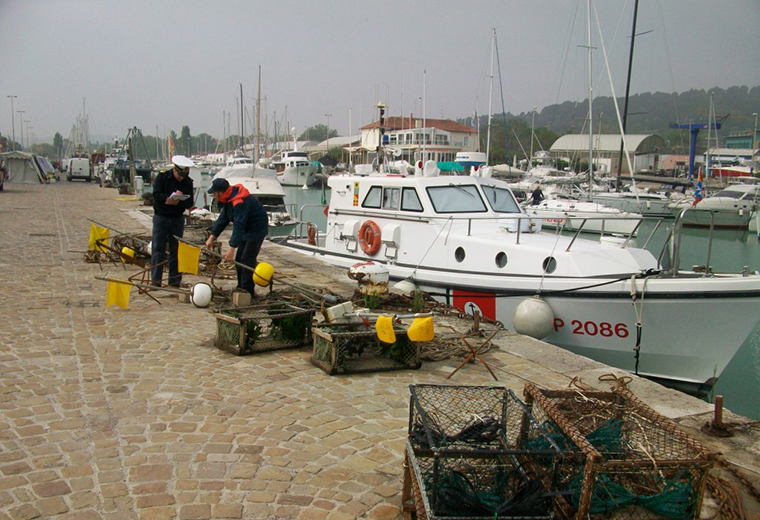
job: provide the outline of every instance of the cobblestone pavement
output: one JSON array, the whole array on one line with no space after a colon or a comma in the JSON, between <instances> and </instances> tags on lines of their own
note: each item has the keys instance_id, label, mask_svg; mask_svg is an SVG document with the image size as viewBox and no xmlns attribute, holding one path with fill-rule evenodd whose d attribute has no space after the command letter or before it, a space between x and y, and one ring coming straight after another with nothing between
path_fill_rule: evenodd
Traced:
<instances>
[{"instance_id":1,"label":"cobblestone pavement","mask_svg":"<svg viewBox=\"0 0 760 520\"><path fill-rule=\"evenodd\" d=\"M310 364L308 348L237 357L214 348L215 320L209 310L196 308L172 295L159 296L160 305L133 290L128 310L105 306L106 283L94 278L106 274L126 278L121 266L101 267L82 261L89 237L89 218L123 232L146 234L146 228L127 212L138 207L135 201L120 201L117 191L82 182L48 185L7 185L0 197L0 316L0 520L45 518L87 520L96 519L183 520L216 518L371 519L401 519L401 478L409 400L408 384L444 381L457 362L426 363L421 370L330 377ZM347 294L351 289L332 269L266 244L260 259L273 262L277 273ZM519 393L526 378L548 386L565 386L571 378L524 357L501 352L488 356L498 371L500 381ZM491 376L477 364L465 367L450 381L457 384L488 384ZM594 369L594 362L573 360L568 367Z\"/></svg>"}]
</instances>

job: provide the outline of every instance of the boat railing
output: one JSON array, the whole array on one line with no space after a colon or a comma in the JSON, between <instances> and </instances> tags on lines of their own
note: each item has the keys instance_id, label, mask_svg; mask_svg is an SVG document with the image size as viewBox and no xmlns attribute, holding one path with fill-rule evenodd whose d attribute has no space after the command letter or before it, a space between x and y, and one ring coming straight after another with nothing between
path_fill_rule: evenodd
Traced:
<instances>
[{"instance_id":1,"label":"boat railing","mask_svg":"<svg viewBox=\"0 0 760 520\"><path fill-rule=\"evenodd\" d=\"M673 276L677 276L679 271L681 241L684 218L688 212L697 210L692 207L686 207L677 214L674 224L666 241L665 245L670 244L671 260L672 263L670 271ZM711 258L716 210L709 210L699 209L702 214L708 212L710 216L710 221L708 237L708 243L703 277L706 277L712 274L712 270L710 262ZM661 257L666 250L664 245Z\"/></svg>"}]
</instances>

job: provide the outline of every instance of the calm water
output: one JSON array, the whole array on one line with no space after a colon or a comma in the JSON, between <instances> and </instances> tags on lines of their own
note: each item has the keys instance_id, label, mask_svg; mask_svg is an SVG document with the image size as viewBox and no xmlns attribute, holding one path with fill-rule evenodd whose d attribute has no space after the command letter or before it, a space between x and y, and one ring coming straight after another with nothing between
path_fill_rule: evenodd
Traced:
<instances>
[{"instance_id":1,"label":"calm water","mask_svg":"<svg viewBox=\"0 0 760 520\"><path fill-rule=\"evenodd\" d=\"M723 395L725 406L733 412L755 419L760 419L760 321L752 333L722 374L714 391L715 395ZM719 230L713 233L713 249L710 261L716 271L738 271L747 265L751 272L760 270L760 247L756 232ZM304 210L302 219L316 223L321 231L326 228L326 218L322 211L322 188L315 188L304 190L299 187L285 187L287 204L291 204L298 208L305 205L315 205ZM707 254L708 230L699 228L685 228L681 244L681 269L690 269L692 265L705 265ZM667 229L667 220L659 228L647 247L653 254L658 255L666 239ZM645 222L640 232L637 245L643 246L655 223ZM324 195L329 203L329 188ZM695 317L695 326L699 326L699 317Z\"/></svg>"}]
</instances>

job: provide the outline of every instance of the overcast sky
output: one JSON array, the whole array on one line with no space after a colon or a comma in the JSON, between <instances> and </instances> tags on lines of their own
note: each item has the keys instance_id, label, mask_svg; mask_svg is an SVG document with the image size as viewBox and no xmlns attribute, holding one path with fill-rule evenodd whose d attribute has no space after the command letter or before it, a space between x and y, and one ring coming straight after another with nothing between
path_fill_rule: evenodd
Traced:
<instances>
[{"instance_id":1,"label":"overcast sky","mask_svg":"<svg viewBox=\"0 0 760 520\"><path fill-rule=\"evenodd\" d=\"M377 100L388 103L390 116L400 114L454 119L488 112L492 30L496 28L505 110L517 114L557 102L587 99L586 0L386 0L381 2L366 0L184 0L0 0L0 134L11 135L11 100L5 96L14 95L14 111L24 110L23 118L37 142L50 142L56 131L68 138L85 101L91 136L124 136L133 125L153 136L188 125L192 134L224 135L224 113L229 113L232 133L239 127L239 83L247 110L255 105L259 65L261 69L262 133L265 120L295 127L298 133L315 124L328 124L343 136L372 121ZM636 38L632 92L677 91L760 84L760 0L640 0L637 33L645 33ZM593 1L601 23L592 25L594 96L612 94L604 67L601 34L618 96L624 93L634 0ZM497 70L492 112L502 112ZM16 141L20 141L19 115L15 113Z\"/></svg>"}]
</instances>

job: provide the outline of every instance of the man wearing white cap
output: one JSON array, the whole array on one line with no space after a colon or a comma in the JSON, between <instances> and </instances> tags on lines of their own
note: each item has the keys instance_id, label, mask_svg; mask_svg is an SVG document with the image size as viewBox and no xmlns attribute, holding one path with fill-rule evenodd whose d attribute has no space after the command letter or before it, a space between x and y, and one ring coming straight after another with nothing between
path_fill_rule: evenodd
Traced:
<instances>
[{"instance_id":1,"label":"man wearing white cap","mask_svg":"<svg viewBox=\"0 0 760 520\"><path fill-rule=\"evenodd\" d=\"M193 160L181 155L172 156L173 169L159 172L153 183L154 212L152 236L151 277L151 283L158 286L162 284L163 263L166 258L166 247L169 243L169 271L168 286L179 286L181 282L181 274L178 270L178 247L179 243L175 236L182 237L185 223L184 211L193 206L193 182L189 175L190 168L194 166Z\"/></svg>"}]
</instances>

